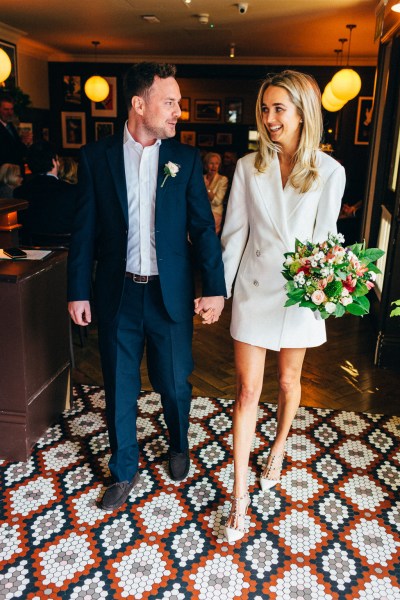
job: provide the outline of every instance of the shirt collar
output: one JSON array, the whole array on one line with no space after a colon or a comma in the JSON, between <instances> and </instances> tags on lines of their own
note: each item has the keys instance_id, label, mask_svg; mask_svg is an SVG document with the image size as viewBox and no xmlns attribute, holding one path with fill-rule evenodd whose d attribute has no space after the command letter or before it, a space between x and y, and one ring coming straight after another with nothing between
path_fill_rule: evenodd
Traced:
<instances>
[{"instance_id":1,"label":"shirt collar","mask_svg":"<svg viewBox=\"0 0 400 600\"><path fill-rule=\"evenodd\" d=\"M124 145L128 143L131 144L137 149L143 150L143 146L133 138L128 129L128 122L126 121L125 123L123 141ZM157 139L155 143L151 146L153 147L160 146L161 142L161 139Z\"/></svg>"}]
</instances>

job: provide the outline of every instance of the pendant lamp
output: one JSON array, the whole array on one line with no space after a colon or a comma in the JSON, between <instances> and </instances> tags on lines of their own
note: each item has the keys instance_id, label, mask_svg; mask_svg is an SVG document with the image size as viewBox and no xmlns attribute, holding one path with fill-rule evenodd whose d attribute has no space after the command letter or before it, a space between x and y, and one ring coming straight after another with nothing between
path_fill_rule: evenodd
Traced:
<instances>
[{"instance_id":1,"label":"pendant lamp","mask_svg":"<svg viewBox=\"0 0 400 600\"><path fill-rule=\"evenodd\" d=\"M325 108L331 112L335 112L336 110L340 110L346 103L346 101L341 100L336 97L333 93L332 88L332 82L329 82L326 86L323 93L321 100L322 100L322 104ZM328 107L329 104L329 109Z\"/></svg>"},{"instance_id":2,"label":"pendant lamp","mask_svg":"<svg viewBox=\"0 0 400 600\"><path fill-rule=\"evenodd\" d=\"M2 49L0 49L0 83L4 82L10 75L12 68L12 64L10 59L6 52Z\"/></svg>"},{"instance_id":3,"label":"pendant lamp","mask_svg":"<svg viewBox=\"0 0 400 600\"><path fill-rule=\"evenodd\" d=\"M353 24L345 25L350 30L347 62L347 68L342 69L333 76L331 83L332 92L336 98L345 102L349 101L357 96L361 88L361 79L357 72L348 67L349 63L351 39L352 30L357 26Z\"/></svg>"},{"instance_id":4,"label":"pendant lamp","mask_svg":"<svg viewBox=\"0 0 400 600\"><path fill-rule=\"evenodd\" d=\"M109 85L107 81L102 77L98 75L94 75L87 80L84 86L84 90L87 97L94 102L100 102L106 99L109 93ZM92 42L95 48L95 61L97 64L97 46L101 43L97 41Z\"/></svg>"}]
</instances>

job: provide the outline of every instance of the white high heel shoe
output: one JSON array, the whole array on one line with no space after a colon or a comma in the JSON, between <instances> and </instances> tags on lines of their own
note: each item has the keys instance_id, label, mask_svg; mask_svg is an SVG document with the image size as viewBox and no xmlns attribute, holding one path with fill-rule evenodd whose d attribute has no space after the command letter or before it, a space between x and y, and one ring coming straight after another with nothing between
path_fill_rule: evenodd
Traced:
<instances>
[{"instance_id":1,"label":"white high heel shoe","mask_svg":"<svg viewBox=\"0 0 400 600\"><path fill-rule=\"evenodd\" d=\"M284 457L284 453L278 455L271 455L271 459L269 465L265 468L260 477L260 485L263 492L264 492L273 487L280 482L280 474ZM270 477L271 471L279 471L279 477L276 479Z\"/></svg>"},{"instance_id":2,"label":"white high heel shoe","mask_svg":"<svg viewBox=\"0 0 400 600\"><path fill-rule=\"evenodd\" d=\"M244 521L250 502L249 494L246 492L245 496L240 497L236 497L232 496L233 509L230 514L227 521L228 523L232 516L233 518L233 523L239 524L239 520L242 519L242 527L231 527L225 524L224 532L225 536L230 544L237 541L243 537L245 533L244 525ZM238 502L247 499L247 503L245 509L243 513L238 513Z\"/></svg>"}]
</instances>

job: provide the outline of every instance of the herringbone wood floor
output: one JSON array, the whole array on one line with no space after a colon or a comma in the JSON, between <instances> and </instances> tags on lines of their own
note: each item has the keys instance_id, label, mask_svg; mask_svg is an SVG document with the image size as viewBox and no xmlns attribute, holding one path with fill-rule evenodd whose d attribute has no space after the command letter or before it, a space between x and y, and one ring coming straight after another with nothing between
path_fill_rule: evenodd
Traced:
<instances>
[{"instance_id":1,"label":"herringbone wood floor","mask_svg":"<svg viewBox=\"0 0 400 600\"><path fill-rule=\"evenodd\" d=\"M369 317L359 318L346 316L340 319L329 319L327 323L328 341L325 345L307 351L303 370L302 387L302 404L308 406L400 415L400 372L389 371L375 367L373 363L376 335L372 322ZM192 376L193 395L210 396L233 398L235 394L235 382L232 341L229 334L230 310L232 304L228 301L220 321L213 326L203 326L196 316L193 346L195 369ZM81 347L77 333L74 331L74 346L76 366L73 372L73 382L102 385L101 369L97 347L96 325L91 325ZM277 394L276 375L276 352L267 352L264 384L261 401L275 402ZM144 390L152 389L148 378L144 360L142 366L142 386Z\"/></svg>"}]
</instances>

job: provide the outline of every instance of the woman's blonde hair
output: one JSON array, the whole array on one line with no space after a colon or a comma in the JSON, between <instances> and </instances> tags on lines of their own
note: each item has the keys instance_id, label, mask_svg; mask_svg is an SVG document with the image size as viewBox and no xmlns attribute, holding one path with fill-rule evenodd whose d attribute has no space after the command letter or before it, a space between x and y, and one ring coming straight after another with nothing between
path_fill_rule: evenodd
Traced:
<instances>
[{"instance_id":1,"label":"woman's blonde hair","mask_svg":"<svg viewBox=\"0 0 400 600\"><path fill-rule=\"evenodd\" d=\"M285 89L289 95L291 101L295 106L302 120L299 144L293 159L294 165L289 181L292 186L301 193L307 192L319 178L317 163L317 152L322 137L323 127L320 90L314 78L309 75L291 70L286 70L280 73L268 76L261 86L258 94L256 106L256 118L259 137L259 147L255 161L255 167L260 172L264 172L280 149L278 144L273 142L266 127L263 122L263 114L262 109L264 92L268 87L273 86Z\"/></svg>"},{"instance_id":2,"label":"woman's blonde hair","mask_svg":"<svg viewBox=\"0 0 400 600\"><path fill-rule=\"evenodd\" d=\"M217 157L221 166L222 160L221 156L219 153L215 152L207 152L203 159L203 163L206 168L208 164L212 158L213 157Z\"/></svg>"},{"instance_id":3,"label":"woman's blonde hair","mask_svg":"<svg viewBox=\"0 0 400 600\"><path fill-rule=\"evenodd\" d=\"M78 164L73 158L69 157L59 157L59 162L58 177L62 180L68 183L72 184L76 184L78 181Z\"/></svg>"},{"instance_id":4,"label":"woman's blonde hair","mask_svg":"<svg viewBox=\"0 0 400 600\"><path fill-rule=\"evenodd\" d=\"M0 168L0 183L8 185L15 187L21 183L20 179L21 177L21 170L19 165L8 163L4 163Z\"/></svg>"}]
</instances>

